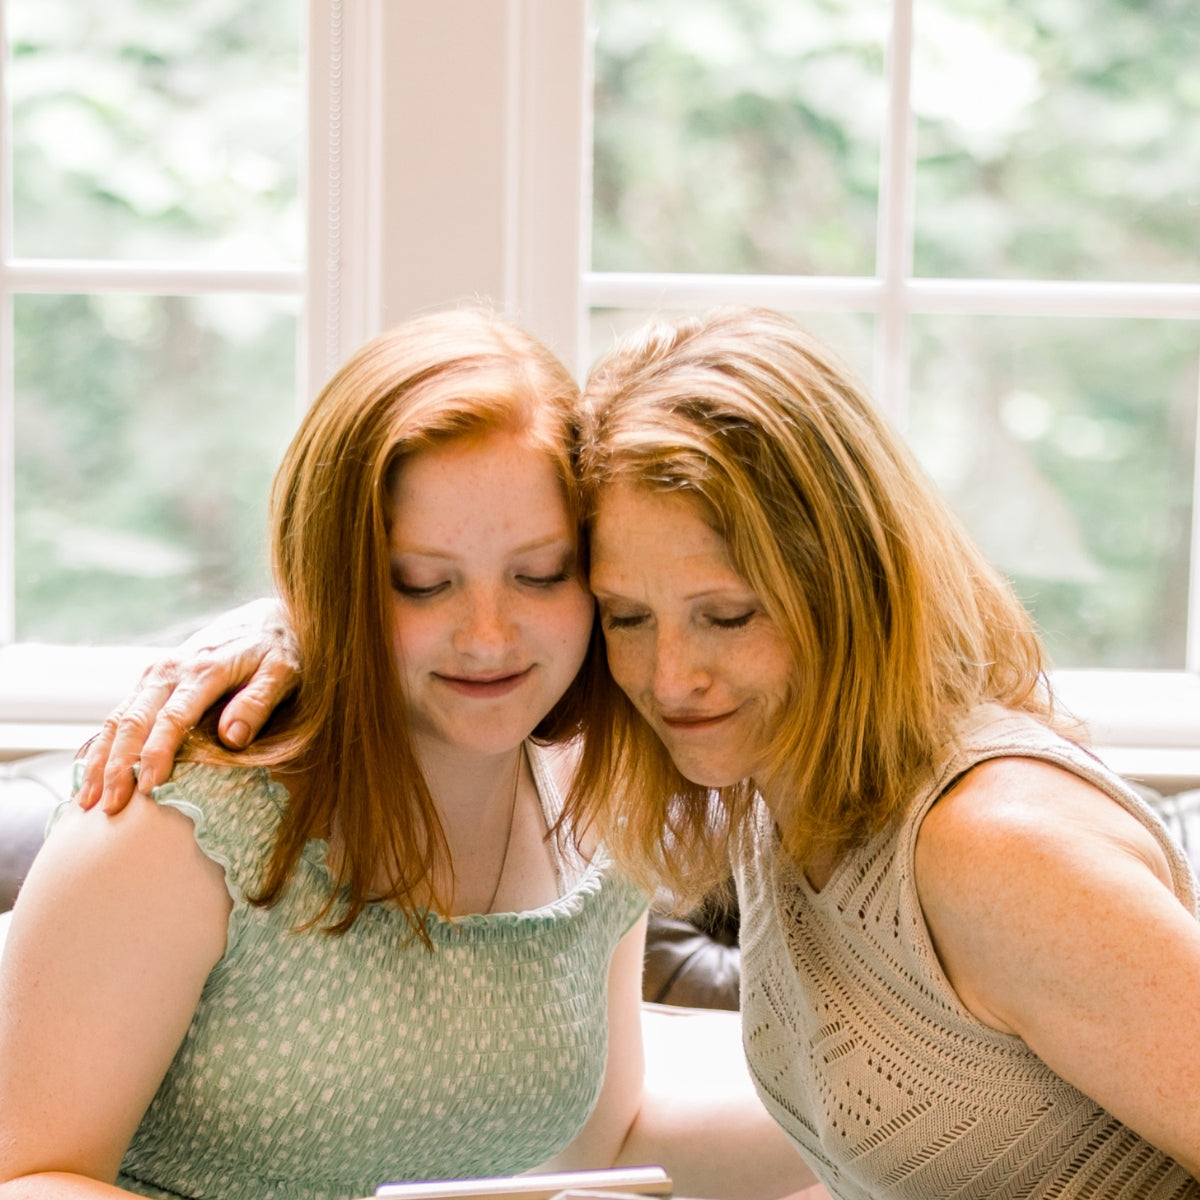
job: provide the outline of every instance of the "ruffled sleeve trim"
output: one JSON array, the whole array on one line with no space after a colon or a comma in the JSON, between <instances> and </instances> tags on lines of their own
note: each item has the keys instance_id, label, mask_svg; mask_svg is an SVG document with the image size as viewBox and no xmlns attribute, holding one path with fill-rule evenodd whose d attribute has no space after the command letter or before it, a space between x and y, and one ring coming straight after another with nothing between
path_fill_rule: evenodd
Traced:
<instances>
[{"instance_id":1,"label":"ruffled sleeve trim","mask_svg":"<svg viewBox=\"0 0 1200 1200\"><path fill-rule=\"evenodd\" d=\"M169 781L155 788L150 795L159 805L177 810L193 821L195 841L203 853L222 868L228 892L237 906L247 904L246 895L257 887L286 804L286 789L271 779L268 770L262 767L229 767L187 763L178 765Z\"/></svg>"}]
</instances>

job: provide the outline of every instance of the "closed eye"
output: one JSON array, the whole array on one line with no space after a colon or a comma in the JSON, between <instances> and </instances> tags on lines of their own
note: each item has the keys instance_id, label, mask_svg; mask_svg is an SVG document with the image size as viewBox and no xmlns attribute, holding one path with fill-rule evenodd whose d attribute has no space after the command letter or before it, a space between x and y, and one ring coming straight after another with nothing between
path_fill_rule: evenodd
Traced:
<instances>
[{"instance_id":1,"label":"closed eye","mask_svg":"<svg viewBox=\"0 0 1200 1200\"><path fill-rule=\"evenodd\" d=\"M525 585L537 588L549 588L565 582L572 576L565 570L545 576L521 575L517 577L519 582Z\"/></svg>"},{"instance_id":2,"label":"closed eye","mask_svg":"<svg viewBox=\"0 0 1200 1200\"><path fill-rule=\"evenodd\" d=\"M644 615L626 615L604 614L603 619L603 628L611 630L636 628L645 621Z\"/></svg>"},{"instance_id":3,"label":"closed eye","mask_svg":"<svg viewBox=\"0 0 1200 1200\"><path fill-rule=\"evenodd\" d=\"M401 595L415 599L429 598L438 594L447 589L450 585L448 581L441 581L432 585L418 586L405 582L395 570L391 575L392 588Z\"/></svg>"},{"instance_id":4,"label":"closed eye","mask_svg":"<svg viewBox=\"0 0 1200 1200\"><path fill-rule=\"evenodd\" d=\"M749 624L756 614L756 610L750 610L743 614L731 617L722 617L712 616L708 619L713 626L723 629L735 629L744 627Z\"/></svg>"}]
</instances>

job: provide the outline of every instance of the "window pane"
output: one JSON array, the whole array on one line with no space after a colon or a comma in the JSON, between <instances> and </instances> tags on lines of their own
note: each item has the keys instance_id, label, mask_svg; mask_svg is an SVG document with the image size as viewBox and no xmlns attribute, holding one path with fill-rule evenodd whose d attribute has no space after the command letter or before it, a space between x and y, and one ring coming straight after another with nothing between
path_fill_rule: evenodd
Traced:
<instances>
[{"instance_id":1,"label":"window pane","mask_svg":"<svg viewBox=\"0 0 1200 1200\"><path fill-rule=\"evenodd\" d=\"M1056 667L1184 668L1200 332L1195 323L931 317L915 320L909 439L992 563L1010 577L1042 627Z\"/></svg>"},{"instance_id":2,"label":"window pane","mask_svg":"<svg viewBox=\"0 0 1200 1200\"><path fill-rule=\"evenodd\" d=\"M913 91L918 137L915 271L921 275L1193 281L1200 270L1200 18L1191 0L1136 5L1122 0L1025 0L916 0Z\"/></svg>"},{"instance_id":3,"label":"window pane","mask_svg":"<svg viewBox=\"0 0 1200 1200\"><path fill-rule=\"evenodd\" d=\"M792 0L596 0L593 214L593 264L596 270L873 274L880 146L884 95L883 53L888 15L885 0L832 0L804 6Z\"/></svg>"},{"instance_id":4,"label":"window pane","mask_svg":"<svg viewBox=\"0 0 1200 1200\"><path fill-rule=\"evenodd\" d=\"M871 314L840 312L836 313L805 312L789 314L809 332L833 348L869 388L873 367L875 319ZM589 328L589 362L593 363L621 336L655 320L673 320L686 314L682 311L618 309L591 309Z\"/></svg>"},{"instance_id":5,"label":"window pane","mask_svg":"<svg viewBox=\"0 0 1200 1200\"><path fill-rule=\"evenodd\" d=\"M11 100L15 252L21 256L186 259L261 265L300 261L303 247L298 175L303 146L300 40L304 0L203 0L104 0L8 0L10 59L6 83Z\"/></svg>"},{"instance_id":6,"label":"window pane","mask_svg":"<svg viewBox=\"0 0 1200 1200\"><path fill-rule=\"evenodd\" d=\"M262 592L268 587L265 549L266 499L270 479L295 421L295 347L298 301L273 297L38 296L16 298L16 618L18 638L68 642L173 637L177 623Z\"/></svg>"}]
</instances>

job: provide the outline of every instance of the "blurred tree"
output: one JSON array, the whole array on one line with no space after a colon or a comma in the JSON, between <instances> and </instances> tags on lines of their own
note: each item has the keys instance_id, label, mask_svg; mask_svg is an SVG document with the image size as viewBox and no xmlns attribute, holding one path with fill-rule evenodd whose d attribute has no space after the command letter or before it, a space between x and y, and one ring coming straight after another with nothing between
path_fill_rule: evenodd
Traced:
<instances>
[{"instance_id":1,"label":"blurred tree","mask_svg":"<svg viewBox=\"0 0 1200 1200\"><path fill-rule=\"evenodd\" d=\"M100 7L76 0L7 0L11 65L5 82L11 98L15 252L22 256L197 259L243 264L299 263L304 248L299 175L304 143L300 40L305 9L301 0L264 0L252 5L223 0L115 0Z\"/></svg>"},{"instance_id":2,"label":"blurred tree","mask_svg":"<svg viewBox=\"0 0 1200 1200\"><path fill-rule=\"evenodd\" d=\"M916 272L921 275L1082 279L1194 280L1200 272L1200 24L1189 0L1053 0L1016 6L996 0L918 0L915 8L914 107L917 119Z\"/></svg>"},{"instance_id":3,"label":"blurred tree","mask_svg":"<svg viewBox=\"0 0 1200 1200\"><path fill-rule=\"evenodd\" d=\"M264 543L266 488L293 421L298 299L267 296L152 297L119 294L19 296L15 305L17 633L20 637L78 642L163 637L173 626L267 587ZM114 0L100 8L72 0L8 0L15 248L18 255L274 266L301 262L303 241L299 172L304 138L300 48L304 6L300 0L266 0L252 7L226 0Z\"/></svg>"},{"instance_id":4,"label":"blurred tree","mask_svg":"<svg viewBox=\"0 0 1200 1200\"><path fill-rule=\"evenodd\" d=\"M873 272L880 135L884 101L882 66L888 14L885 0L816 0L812 5L786 0L598 0L593 195L593 266L598 270L803 273L828 274Z\"/></svg>"}]
</instances>

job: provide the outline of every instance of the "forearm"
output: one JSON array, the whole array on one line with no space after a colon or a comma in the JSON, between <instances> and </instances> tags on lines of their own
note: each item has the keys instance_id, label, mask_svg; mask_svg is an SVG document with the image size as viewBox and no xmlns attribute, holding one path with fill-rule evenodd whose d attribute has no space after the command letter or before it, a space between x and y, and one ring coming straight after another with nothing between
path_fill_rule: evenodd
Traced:
<instances>
[{"instance_id":1,"label":"forearm","mask_svg":"<svg viewBox=\"0 0 1200 1200\"><path fill-rule=\"evenodd\" d=\"M725 1200L777 1200L814 1184L817 1180L777 1126L754 1097L702 1097L648 1092L642 1109L622 1149L616 1165L658 1164L668 1171L678 1195Z\"/></svg>"},{"instance_id":2,"label":"forearm","mask_svg":"<svg viewBox=\"0 0 1200 1200\"><path fill-rule=\"evenodd\" d=\"M743 1058L738 1014L650 1008L644 1011L643 1023L646 1058L646 1082L641 1107L620 1151L617 1165L660 1164L671 1174L677 1194L695 1198L719 1197L723 1200L774 1200L816 1183L815 1177L759 1101Z\"/></svg>"},{"instance_id":3,"label":"forearm","mask_svg":"<svg viewBox=\"0 0 1200 1200\"><path fill-rule=\"evenodd\" d=\"M129 1200L133 1193L84 1175L64 1172L39 1172L22 1176L0 1183L0 1200Z\"/></svg>"}]
</instances>

